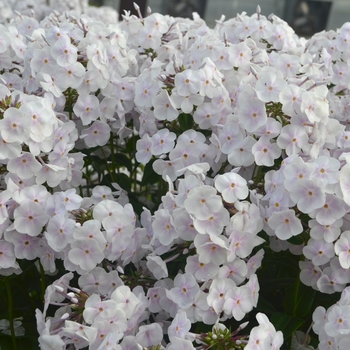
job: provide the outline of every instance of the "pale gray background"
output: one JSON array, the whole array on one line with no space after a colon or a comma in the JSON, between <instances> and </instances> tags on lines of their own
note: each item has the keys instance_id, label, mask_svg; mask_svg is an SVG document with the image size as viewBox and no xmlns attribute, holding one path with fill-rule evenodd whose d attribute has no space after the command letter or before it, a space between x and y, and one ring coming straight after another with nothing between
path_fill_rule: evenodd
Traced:
<instances>
[{"instance_id":1,"label":"pale gray background","mask_svg":"<svg viewBox=\"0 0 350 350\"><path fill-rule=\"evenodd\" d=\"M208 25L212 27L215 25L215 19L219 19L223 13L227 19L233 17L238 13L245 11L250 15L255 12L256 6L259 4L262 10L262 13L267 16L271 13L274 13L282 18L284 6L286 0L207 0L207 5L205 19ZM333 0L333 3L326 27L327 30L339 28L342 24L350 20L350 0ZM163 13L167 0L148 0L148 4L152 9L153 12L158 12ZM111 6L118 10L119 7L119 0L104 0L104 4Z\"/></svg>"}]
</instances>

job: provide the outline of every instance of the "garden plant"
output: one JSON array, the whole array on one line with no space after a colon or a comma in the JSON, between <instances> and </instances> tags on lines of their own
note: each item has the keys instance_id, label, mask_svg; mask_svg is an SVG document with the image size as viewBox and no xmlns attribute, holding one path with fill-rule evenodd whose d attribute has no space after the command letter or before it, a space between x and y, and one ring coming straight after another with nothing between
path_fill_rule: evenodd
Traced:
<instances>
[{"instance_id":1,"label":"garden plant","mask_svg":"<svg viewBox=\"0 0 350 350\"><path fill-rule=\"evenodd\" d=\"M340 24L339 29L318 33L308 39L298 37L287 23L273 14L265 17L258 6L255 14L240 13L234 18L219 18L212 29L195 12L192 19L176 18L149 11L146 17L124 14L121 22L113 9L89 7L86 1L0 1L0 349L90 350L227 350L231 349L262 350L293 349L350 350L350 249L350 23Z\"/></svg>"}]
</instances>

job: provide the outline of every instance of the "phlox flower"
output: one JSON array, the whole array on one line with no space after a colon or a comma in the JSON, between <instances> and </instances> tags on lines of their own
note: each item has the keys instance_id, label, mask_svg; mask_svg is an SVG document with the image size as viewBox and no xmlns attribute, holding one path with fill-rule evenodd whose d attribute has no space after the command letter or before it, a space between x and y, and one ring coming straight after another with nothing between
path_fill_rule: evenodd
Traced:
<instances>
[{"instance_id":1,"label":"phlox flower","mask_svg":"<svg viewBox=\"0 0 350 350\"><path fill-rule=\"evenodd\" d=\"M206 264L212 262L217 265L221 265L227 261L228 247L228 243L225 237L212 236L206 235L198 235L195 237L194 244L197 250L199 257L199 262Z\"/></svg>"},{"instance_id":2,"label":"phlox flower","mask_svg":"<svg viewBox=\"0 0 350 350\"><path fill-rule=\"evenodd\" d=\"M160 243L164 245L168 245L172 243L178 236L177 230L174 226L173 219L171 215L168 210L164 209L159 209L155 214L155 219L152 224L152 229L153 227L155 237L159 238Z\"/></svg>"},{"instance_id":3,"label":"phlox flower","mask_svg":"<svg viewBox=\"0 0 350 350\"><path fill-rule=\"evenodd\" d=\"M105 226L106 224L109 225L108 221L112 220L112 224L116 218L124 216L124 209L122 205L115 201L113 200L107 199L105 200L100 202L96 205L95 206L93 210L93 215L94 219L98 220L101 222L105 229L107 229Z\"/></svg>"},{"instance_id":4,"label":"phlox flower","mask_svg":"<svg viewBox=\"0 0 350 350\"><path fill-rule=\"evenodd\" d=\"M50 335L49 329L45 329L45 331L41 334L40 335L38 339L40 346L40 348L45 349L61 350L66 345L59 335Z\"/></svg>"},{"instance_id":5,"label":"phlox flower","mask_svg":"<svg viewBox=\"0 0 350 350\"><path fill-rule=\"evenodd\" d=\"M49 220L49 216L45 212L41 205L37 203L28 201L22 204L14 210L14 227L17 231L21 233L25 233L31 236L38 236L41 232L43 227L47 222Z\"/></svg>"},{"instance_id":6,"label":"phlox flower","mask_svg":"<svg viewBox=\"0 0 350 350\"><path fill-rule=\"evenodd\" d=\"M243 139L238 141L234 148L228 155L228 159L229 163L235 166L244 166L246 167L252 165L254 162L254 156L252 153L252 148L257 141L251 136L249 135Z\"/></svg>"},{"instance_id":7,"label":"phlox flower","mask_svg":"<svg viewBox=\"0 0 350 350\"><path fill-rule=\"evenodd\" d=\"M95 205L101 201L106 199L113 200L113 197L111 188L103 185L101 186L97 185L99 186L95 186L92 190L92 194L91 197L93 200Z\"/></svg>"},{"instance_id":8,"label":"phlox flower","mask_svg":"<svg viewBox=\"0 0 350 350\"><path fill-rule=\"evenodd\" d=\"M8 216L8 212L6 206L6 204L10 198L11 198L12 194L9 190L4 190L0 192L0 225L4 223L6 220ZM1 234L0 236L1 238Z\"/></svg>"},{"instance_id":9,"label":"phlox flower","mask_svg":"<svg viewBox=\"0 0 350 350\"><path fill-rule=\"evenodd\" d=\"M15 159L10 159L7 166L8 170L13 173L17 175L23 179L28 179L30 178L38 172L40 171L41 167L41 165L30 152L22 152L21 156Z\"/></svg>"},{"instance_id":10,"label":"phlox flower","mask_svg":"<svg viewBox=\"0 0 350 350\"><path fill-rule=\"evenodd\" d=\"M67 211L75 210L80 208L80 205L83 200L83 198L77 194L76 193L76 188L72 188L64 192L60 192L59 194L59 198L60 198Z\"/></svg>"},{"instance_id":11,"label":"phlox flower","mask_svg":"<svg viewBox=\"0 0 350 350\"><path fill-rule=\"evenodd\" d=\"M269 342L269 338L268 334L266 330L260 327L254 327L251 331L249 336L249 340L247 345L244 347L248 350L271 350L271 343Z\"/></svg>"},{"instance_id":12,"label":"phlox flower","mask_svg":"<svg viewBox=\"0 0 350 350\"><path fill-rule=\"evenodd\" d=\"M198 124L201 129L208 129L215 125L220 121L221 115L217 109L217 105L212 102L205 102L198 106L198 107L194 113L193 116L194 121Z\"/></svg>"},{"instance_id":13,"label":"phlox flower","mask_svg":"<svg viewBox=\"0 0 350 350\"><path fill-rule=\"evenodd\" d=\"M179 160L183 164L183 168L178 169L178 174L180 177L181 173L179 172L183 172L187 169L183 169L186 167L188 167L197 163L199 163L199 150L189 144L186 144L182 142L178 142L174 149L170 151L169 157L171 161L175 160Z\"/></svg>"},{"instance_id":14,"label":"phlox flower","mask_svg":"<svg viewBox=\"0 0 350 350\"><path fill-rule=\"evenodd\" d=\"M254 247L259 245L263 243L265 240L249 232L240 231L235 229L230 230L229 243L229 253L227 261L231 262L237 257L244 258L248 257L251 253Z\"/></svg>"},{"instance_id":15,"label":"phlox flower","mask_svg":"<svg viewBox=\"0 0 350 350\"><path fill-rule=\"evenodd\" d=\"M240 105L237 109L237 114L239 121L242 125L244 129L245 129L249 132L253 132L263 125L267 122L267 116L265 107L265 103L259 100L252 100L247 103L246 101L244 105Z\"/></svg>"},{"instance_id":16,"label":"phlox flower","mask_svg":"<svg viewBox=\"0 0 350 350\"><path fill-rule=\"evenodd\" d=\"M317 220L310 220L308 224L311 229L310 232L310 236L315 239L323 239L327 242L333 242L340 236L341 232L341 228L343 224L343 220L342 219L338 219L331 224L329 225L322 225L317 222Z\"/></svg>"},{"instance_id":17,"label":"phlox flower","mask_svg":"<svg viewBox=\"0 0 350 350\"><path fill-rule=\"evenodd\" d=\"M242 320L246 314L246 313L250 312L253 308L252 300L251 300L249 287L245 286L236 287L236 286L228 290L225 296L225 302L223 306L223 310L227 315L231 315L238 321Z\"/></svg>"},{"instance_id":18,"label":"phlox flower","mask_svg":"<svg viewBox=\"0 0 350 350\"><path fill-rule=\"evenodd\" d=\"M195 219L193 220L193 224L195 228L199 233L203 234L207 233L210 235L219 235L222 233L224 226L226 226L229 222L229 214L227 210L223 207L220 210L212 214L212 215L209 219L205 220L201 220Z\"/></svg>"},{"instance_id":19,"label":"phlox flower","mask_svg":"<svg viewBox=\"0 0 350 350\"><path fill-rule=\"evenodd\" d=\"M331 309L327 313L327 320L325 324L325 331L328 336L335 337L341 335L345 335L350 333L350 305L337 306L339 305L333 305Z\"/></svg>"},{"instance_id":20,"label":"phlox flower","mask_svg":"<svg viewBox=\"0 0 350 350\"><path fill-rule=\"evenodd\" d=\"M79 96L86 95L87 95L91 92L96 92L100 86L102 82L102 78L98 70L96 69L88 69L90 70L86 71L84 75L81 83L77 88L77 90L79 94Z\"/></svg>"},{"instance_id":21,"label":"phlox flower","mask_svg":"<svg viewBox=\"0 0 350 350\"><path fill-rule=\"evenodd\" d=\"M305 128L301 126L288 124L282 128L281 134L277 139L277 144L280 148L285 150L288 156L295 154L299 154L300 150L308 145L308 137Z\"/></svg>"},{"instance_id":22,"label":"phlox flower","mask_svg":"<svg viewBox=\"0 0 350 350\"><path fill-rule=\"evenodd\" d=\"M63 89L61 90L65 90L69 87L76 89L80 86L83 81L83 78L85 74L85 67L79 62L74 62L74 63L68 66L59 68L60 67L56 67L56 68L60 73L59 75L55 77L55 81L56 81L58 86L59 86Z\"/></svg>"},{"instance_id":23,"label":"phlox flower","mask_svg":"<svg viewBox=\"0 0 350 350\"><path fill-rule=\"evenodd\" d=\"M270 138L266 136L262 136L253 146L252 148L252 152L254 156L255 161L257 165L271 166L274 164L274 160L280 157L281 153L281 150L277 144L275 143L270 142Z\"/></svg>"},{"instance_id":24,"label":"phlox flower","mask_svg":"<svg viewBox=\"0 0 350 350\"><path fill-rule=\"evenodd\" d=\"M37 184L42 184L46 182L49 187L53 188L57 186L64 180L66 180L67 176L67 169L64 167L53 164L45 164L36 174L36 180Z\"/></svg>"},{"instance_id":25,"label":"phlox flower","mask_svg":"<svg viewBox=\"0 0 350 350\"><path fill-rule=\"evenodd\" d=\"M239 258L235 258L232 262L228 262L222 266L220 268L217 274L218 279L219 278L227 278L231 279L238 285L240 284L246 279L248 271L247 265L244 260L243 260Z\"/></svg>"},{"instance_id":26,"label":"phlox flower","mask_svg":"<svg viewBox=\"0 0 350 350\"><path fill-rule=\"evenodd\" d=\"M276 64L276 68L281 72L285 78L291 78L295 77L298 73L301 65L300 66L299 56L295 55L283 53L279 55Z\"/></svg>"},{"instance_id":27,"label":"phlox flower","mask_svg":"<svg viewBox=\"0 0 350 350\"><path fill-rule=\"evenodd\" d=\"M51 74L46 73L42 73L42 77L43 81L40 81L40 84L44 90L53 94L56 98L60 98L62 96L62 92L60 88L55 82L54 78L49 75Z\"/></svg>"},{"instance_id":28,"label":"phlox flower","mask_svg":"<svg viewBox=\"0 0 350 350\"><path fill-rule=\"evenodd\" d=\"M186 261L185 272L194 275L197 280L200 281L206 281L214 277L218 271L219 267L211 262L207 263L208 264L201 263L200 264L198 255L193 255L195 256L189 256Z\"/></svg>"},{"instance_id":29,"label":"phlox flower","mask_svg":"<svg viewBox=\"0 0 350 350\"><path fill-rule=\"evenodd\" d=\"M206 61L206 64L204 68L198 71L200 75L201 88L200 89L200 95L205 96L211 98L215 96L217 92L216 90L217 84L216 86L214 75L212 72L213 69L217 71L215 64L209 59L211 58L207 58L202 61Z\"/></svg>"},{"instance_id":30,"label":"phlox flower","mask_svg":"<svg viewBox=\"0 0 350 350\"><path fill-rule=\"evenodd\" d=\"M316 217L316 220L322 225L331 225L337 220L342 218L345 214L344 202L336 196L332 194L327 193L325 203L321 208L315 210L315 212L309 214L313 217Z\"/></svg>"},{"instance_id":31,"label":"phlox flower","mask_svg":"<svg viewBox=\"0 0 350 350\"><path fill-rule=\"evenodd\" d=\"M158 30L156 27L148 27L148 28L144 26L141 29L138 33L137 38L138 36L139 45L143 48L148 49L150 48L156 50L161 46L161 41L162 35Z\"/></svg>"},{"instance_id":32,"label":"phlox flower","mask_svg":"<svg viewBox=\"0 0 350 350\"><path fill-rule=\"evenodd\" d=\"M279 98L280 103L282 103L282 111L286 114L292 116L294 116L301 113L300 109L301 99L301 94L307 90L305 90L296 85L289 84L280 91Z\"/></svg>"},{"instance_id":33,"label":"phlox flower","mask_svg":"<svg viewBox=\"0 0 350 350\"><path fill-rule=\"evenodd\" d=\"M72 343L77 348L83 348L89 346L89 340L94 340L97 334L97 329L94 330L89 327L69 320L65 320L64 326L60 334L66 338L66 343Z\"/></svg>"},{"instance_id":34,"label":"phlox flower","mask_svg":"<svg viewBox=\"0 0 350 350\"><path fill-rule=\"evenodd\" d=\"M161 129L155 134L151 137L152 145L151 151L153 155L159 155L161 154L170 152L174 147L176 136L175 133L171 132L170 133L168 129Z\"/></svg>"},{"instance_id":35,"label":"phlox flower","mask_svg":"<svg viewBox=\"0 0 350 350\"><path fill-rule=\"evenodd\" d=\"M147 348L160 344L163 338L163 330L161 326L157 323L153 323L148 325L143 325L139 327L139 330L135 337L138 344L140 344L142 347Z\"/></svg>"},{"instance_id":36,"label":"phlox flower","mask_svg":"<svg viewBox=\"0 0 350 350\"><path fill-rule=\"evenodd\" d=\"M190 113L194 110L194 106L200 106L203 102L205 97L199 94L191 94L184 96L178 93L177 89L174 89L172 93L172 98L176 108L180 109L185 113Z\"/></svg>"},{"instance_id":37,"label":"phlox flower","mask_svg":"<svg viewBox=\"0 0 350 350\"><path fill-rule=\"evenodd\" d=\"M192 304L195 297L199 290L198 284L194 276L190 274L187 273L183 274L179 274L175 277L174 282L174 287L169 290L168 296L171 300L177 304L180 308L185 309L189 308Z\"/></svg>"},{"instance_id":38,"label":"phlox flower","mask_svg":"<svg viewBox=\"0 0 350 350\"><path fill-rule=\"evenodd\" d=\"M97 319L111 319L117 311L119 318L123 318L126 322L126 317L124 311L121 309L117 308L117 303L113 300L106 300L102 301L100 296L97 294L92 294L85 302L83 315L84 319L87 323L91 324Z\"/></svg>"},{"instance_id":39,"label":"phlox flower","mask_svg":"<svg viewBox=\"0 0 350 350\"><path fill-rule=\"evenodd\" d=\"M338 258L333 258L331 261L331 266L324 268L322 272L322 276L318 279L316 284L319 291L326 294L332 294L336 292L342 292L349 280L350 280L348 270L345 270L340 266L339 261ZM339 262L333 265L333 261L337 261ZM339 266L333 266L338 264Z\"/></svg>"},{"instance_id":40,"label":"phlox flower","mask_svg":"<svg viewBox=\"0 0 350 350\"><path fill-rule=\"evenodd\" d=\"M60 214L56 215L49 220L47 228L45 234L45 236L50 247L57 252L62 251L67 245L73 241L73 232L75 228L75 221L66 217L65 215Z\"/></svg>"},{"instance_id":41,"label":"phlox flower","mask_svg":"<svg viewBox=\"0 0 350 350\"><path fill-rule=\"evenodd\" d=\"M283 168L284 181L283 182L284 187L289 191L293 191L300 181L306 179L310 179L315 168L315 164L311 163L305 163L302 158L296 157L291 159Z\"/></svg>"},{"instance_id":42,"label":"phlox flower","mask_svg":"<svg viewBox=\"0 0 350 350\"><path fill-rule=\"evenodd\" d=\"M96 267L97 264L102 262L105 257L99 243L93 239L81 239L75 240L71 243L71 248L68 253L68 258L70 262L78 266L85 271L89 271Z\"/></svg>"},{"instance_id":43,"label":"phlox flower","mask_svg":"<svg viewBox=\"0 0 350 350\"><path fill-rule=\"evenodd\" d=\"M147 261L147 264L146 262L147 267L152 273L157 280L159 280L162 278L168 277L168 271L166 265L166 263L158 256L148 256L146 257Z\"/></svg>"},{"instance_id":44,"label":"phlox flower","mask_svg":"<svg viewBox=\"0 0 350 350\"><path fill-rule=\"evenodd\" d=\"M316 167L313 175L322 180L324 183L331 184L337 183L339 181L340 173L339 175L340 162L336 159L332 157L324 156L320 156L314 160L313 163Z\"/></svg>"},{"instance_id":45,"label":"phlox flower","mask_svg":"<svg viewBox=\"0 0 350 350\"><path fill-rule=\"evenodd\" d=\"M94 322L90 327L97 331L97 335L95 332L94 337L89 339L90 343L89 349L96 350L100 349L106 338L111 338L110 334L116 335L117 343L121 339L123 334L120 328L120 324L115 322L111 322L111 320L105 320L99 319ZM123 325L123 329L126 330L125 327L126 322L124 320ZM112 339L114 338L116 337L112 337ZM108 342L107 343L109 346Z\"/></svg>"},{"instance_id":46,"label":"phlox flower","mask_svg":"<svg viewBox=\"0 0 350 350\"><path fill-rule=\"evenodd\" d=\"M164 181L167 181L167 176L169 177L171 181L175 181L179 176L183 174L183 171L179 171L184 168L184 165L181 157L176 159L174 159L166 161L162 159L157 159L152 165L153 169L157 174L161 175Z\"/></svg>"},{"instance_id":47,"label":"phlox flower","mask_svg":"<svg viewBox=\"0 0 350 350\"><path fill-rule=\"evenodd\" d=\"M50 50L52 49L48 46L46 46L40 49L34 49L33 52L33 56L31 60L30 61L30 66L33 71L37 72L42 71L47 73L51 70L47 67L52 67L55 62L55 60L52 56Z\"/></svg>"},{"instance_id":48,"label":"phlox flower","mask_svg":"<svg viewBox=\"0 0 350 350\"><path fill-rule=\"evenodd\" d=\"M185 339L185 337L190 330L191 328L191 323L189 319L187 317L186 312L181 311L176 314L176 315L168 329L168 335L171 342L174 338L178 338Z\"/></svg>"},{"instance_id":49,"label":"phlox flower","mask_svg":"<svg viewBox=\"0 0 350 350\"><path fill-rule=\"evenodd\" d=\"M200 89L200 77L198 72L191 69L187 69L182 72L175 75L175 87L177 88L177 92L179 95L184 97L187 96L198 93Z\"/></svg>"},{"instance_id":50,"label":"phlox flower","mask_svg":"<svg viewBox=\"0 0 350 350\"><path fill-rule=\"evenodd\" d=\"M324 104L322 95L319 95L315 92L311 91L307 91L302 94L302 99L300 109L301 107L301 111L305 113L311 123L326 120L329 114L329 110L328 103Z\"/></svg>"},{"instance_id":51,"label":"phlox flower","mask_svg":"<svg viewBox=\"0 0 350 350\"><path fill-rule=\"evenodd\" d=\"M267 120L267 122L263 125L257 130L256 130L255 134L259 136L265 136L271 139L280 135L282 127L281 123L280 123L276 120L270 117L268 117Z\"/></svg>"},{"instance_id":52,"label":"phlox flower","mask_svg":"<svg viewBox=\"0 0 350 350\"><path fill-rule=\"evenodd\" d=\"M309 213L316 209L320 208L324 205L326 200L326 196L323 190L322 184L315 180L307 179L301 179L290 192L290 196L293 201L297 203L298 209L304 213Z\"/></svg>"},{"instance_id":53,"label":"phlox flower","mask_svg":"<svg viewBox=\"0 0 350 350\"><path fill-rule=\"evenodd\" d=\"M157 81L153 80L149 77L142 75L141 74L135 86L135 104L140 107L152 107L153 96L154 97L156 96L160 89L160 81Z\"/></svg>"},{"instance_id":54,"label":"phlox flower","mask_svg":"<svg viewBox=\"0 0 350 350\"><path fill-rule=\"evenodd\" d=\"M165 120L172 121L176 119L178 117L179 113L171 97L167 91L163 89L159 94L153 97L153 101L154 113L155 118L159 120Z\"/></svg>"},{"instance_id":55,"label":"phlox flower","mask_svg":"<svg viewBox=\"0 0 350 350\"><path fill-rule=\"evenodd\" d=\"M256 91L259 99L264 102L279 102L279 94L283 88L287 85L287 82L283 79L282 75L279 71L273 72L275 71L265 71L258 72L258 80L255 86Z\"/></svg>"},{"instance_id":56,"label":"phlox flower","mask_svg":"<svg viewBox=\"0 0 350 350\"><path fill-rule=\"evenodd\" d=\"M47 138L52 135L54 129L53 127L56 121L54 112L48 108L42 103L34 101L25 104L20 108L22 112L24 117L30 121L30 137L33 141L38 142L42 142Z\"/></svg>"},{"instance_id":57,"label":"phlox flower","mask_svg":"<svg viewBox=\"0 0 350 350\"><path fill-rule=\"evenodd\" d=\"M125 209L119 209L115 208L111 215L103 219L102 224L106 231L106 235L107 241L116 244L120 243L125 245L125 243L130 244L130 241L134 233L134 224L133 220L127 213Z\"/></svg>"},{"instance_id":58,"label":"phlox flower","mask_svg":"<svg viewBox=\"0 0 350 350\"><path fill-rule=\"evenodd\" d=\"M251 256L247 262L247 269L248 269L247 273L247 277L253 276L257 270L261 267L263 258L264 258L264 253L265 255L264 249L260 249L258 252Z\"/></svg>"},{"instance_id":59,"label":"phlox flower","mask_svg":"<svg viewBox=\"0 0 350 350\"><path fill-rule=\"evenodd\" d=\"M95 267L93 270L80 276L78 280L79 288L86 292L87 294L91 295L95 293L99 293L100 292L100 288L102 277L108 274L103 268L99 267ZM116 270L117 274L119 273ZM100 294L104 294L106 293L102 293Z\"/></svg>"},{"instance_id":60,"label":"phlox flower","mask_svg":"<svg viewBox=\"0 0 350 350\"><path fill-rule=\"evenodd\" d=\"M340 177L339 182L342 194L343 194L343 199L345 203L349 206L350 204L350 164L348 163L345 165L344 165L340 171Z\"/></svg>"},{"instance_id":61,"label":"phlox flower","mask_svg":"<svg viewBox=\"0 0 350 350\"><path fill-rule=\"evenodd\" d=\"M101 223L97 220L89 220L84 222L82 226L77 226L74 231L73 234L73 238L76 240L85 239L90 240L94 240L100 244L100 248L103 250L104 249L107 242L105 237L103 233L100 231L101 225Z\"/></svg>"},{"instance_id":62,"label":"phlox flower","mask_svg":"<svg viewBox=\"0 0 350 350\"><path fill-rule=\"evenodd\" d=\"M22 321L19 321L23 318L14 318L13 321L14 333L16 337L25 335L25 330L22 326ZM7 334L5 335L11 336L11 330L10 321L7 320L7 319L4 319L0 320L0 333Z\"/></svg>"},{"instance_id":63,"label":"phlox flower","mask_svg":"<svg viewBox=\"0 0 350 350\"><path fill-rule=\"evenodd\" d=\"M277 211L272 213L268 220L268 224L278 238L282 240L287 240L293 236L300 234L303 230L301 222L295 215L295 210L286 210L277 212Z\"/></svg>"},{"instance_id":64,"label":"phlox flower","mask_svg":"<svg viewBox=\"0 0 350 350\"><path fill-rule=\"evenodd\" d=\"M219 47L224 43L219 43L215 46L217 46L216 50L212 49L209 51L213 51L215 52L212 56L211 58L212 58L216 66L220 71L229 70L233 68L233 64L230 61L230 56L229 47Z\"/></svg>"},{"instance_id":65,"label":"phlox flower","mask_svg":"<svg viewBox=\"0 0 350 350\"><path fill-rule=\"evenodd\" d=\"M1 136L5 142L14 143L16 142L21 143L26 141L29 137L28 129L30 124L29 120L23 116L22 110L12 107L10 107L4 112L3 117L0 121L0 130Z\"/></svg>"},{"instance_id":66,"label":"phlox flower","mask_svg":"<svg viewBox=\"0 0 350 350\"><path fill-rule=\"evenodd\" d=\"M140 301L136 295L132 292L128 286L123 285L118 287L117 288L111 295L110 298L116 302L118 306L118 308L122 309L125 313L127 319L130 319L134 312Z\"/></svg>"},{"instance_id":67,"label":"phlox flower","mask_svg":"<svg viewBox=\"0 0 350 350\"><path fill-rule=\"evenodd\" d=\"M58 65L62 67L66 67L71 65L77 61L77 51L78 51L77 47L71 44L71 41L68 35L61 35L60 37L51 48L50 51L52 56L56 61Z\"/></svg>"},{"instance_id":68,"label":"phlox flower","mask_svg":"<svg viewBox=\"0 0 350 350\"><path fill-rule=\"evenodd\" d=\"M245 199L248 195L248 189L246 180L236 173L232 172L230 173L226 173L222 175L218 175L215 180L215 187L221 194L224 200L229 203L235 203L239 199Z\"/></svg>"},{"instance_id":69,"label":"phlox flower","mask_svg":"<svg viewBox=\"0 0 350 350\"><path fill-rule=\"evenodd\" d=\"M80 94L73 108L74 113L82 120L82 125L87 125L96 120L100 115L99 105L99 101L97 97L93 95L84 94L82 95Z\"/></svg>"},{"instance_id":70,"label":"phlox flower","mask_svg":"<svg viewBox=\"0 0 350 350\"><path fill-rule=\"evenodd\" d=\"M333 243L329 243L325 241L322 239L316 240L312 238L310 238L307 244L303 249L303 254L307 259L311 260L314 265L319 266L323 265L329 262L331 258L335 255Z\"/></svg>"},{"instance_id":71,"label":"phlox flower","mask_svg":"<svg viewBox=\"0 0 350 350\"><path fill-rule=\"evenodd\" d=\"M86 49L86 53L87 57L89 60L88 65L88 69L92 66L97 69L103 71L106 69L106 66L108 62L108 58L106 52L106 48L101 41L97 41L99 42L91 42L91 44L87 45Z\"/></svg>"},{"instance_id":72,"label":"phlox flower","mask_svg":"<svg viewBox=\"0 0 350 350\"><path fill-rule=\"evenodd\" d=\"M172 343L169 343L166 349L169 350L176 350L180 349L187 350L195 350L195 348L192 343L192 341L175 337L174 337L171 342Z\"/></svg>"},{"instance_id":73,"label":"phlox flower","mask_svg":"<svg viewBox=\"0 0 350 350\"><path fill-rule=\"evenodd\" d=\"M230 46L228 52L229 50L229 60L233 67L240 67L250 62L253 56L252 55L252 51L250 47L244 42L240 42L242 43L235 44Z\"/></svg>"},{"instance_id":74,"label":"phlox flower","mask_svg":"<svg viewBox=\"0 0 350 350\"><path fill-rule=\"evenodd\" d=\"M180 238L186 241L193 241L195 237L198 233L193 224L193 220L188 212L183 208L178 208L173 211L174 224L178 232Z\"/></svg>"},{"instance_id":75,"label":"phlox flower","mask_svg":"<svg viewBox=\"0 0 350 350\"><path fill-rule=\"evenodd\" d=\"M106 122L101 122L103 121L96 120L90 127L83 130L80 136L81 139L84 139L84 141L88 148L90 148L100 146L104 146L108 141L110 137L111 128L110 127Z\"/></svg>"},{"instance_id":76,"label":"phlox flower","mask_svg":"<svg viewBox=\"0 0 350 350\"><path fill-rule=\"evenodd\" d=\"M3 269L14 267L16 263L16 258L14 250L14 245L11 243L4 240L0 240L0 268Z\"/></svg>"},{"instance_id":77,"label":"phlox flower","mask_svg":"<svg viewBox=\"0 0 350 350\"><path fill-rule=\"evenodd\" d=\"M153 145L152 146L152 141L149 135L148 134L144 134L142 138L142 139L137 140L136 145L136 149L137 151L135 155L138 162L142 164L147 164L150 160L152 156L151 150Z\"/></svg>"},{"instance_id":78,"label":"phlox flower","mask_svg":"<svg viewBox=\"0 0 350 350\"><path fill-rule=\"evenodd\" d=\"M344 231L336 242L334 248L335 249L335 253L339 256L339 262L343 269L349 269L350 267L350 231Z\"/></svg>"},{"instance_id":79,"label":"phlox flower","mask_svg":"<svg viewBox=\"0 0 350 350\"><path fill-rule=\"evenodd\" d=\"M190 214L194 215L197 219L201 220L205 220L209 219L212 215L212 213L218 212L223 205L221 199L216 193L215 188L205 185L203 186L196 187L190 190L184 203L185 208Z\"/></svg>"},{"instance_id":80,"label":"phlox flower","mask_svg":"<svg viewBox=\"0 0 350 350\"><path fill-rule=\"evenodd\" d=\"M5 141L0 134L0 160L7 159L13 159L19 157L21 153L22 149L21 144L18 142L14 142L10 143Z\"/></svg>"},{"instance_id":81,"label":"phlox flower","mask_svg":"<svg viewBox=\"0 0 350 350\"><path fill-rule=\"evenodd\" d=\"M209 292L207 296L207 301L208 305L214 309L217 314L219 314L223 311L224 305L228 291L236 287L236 285L234 281L228 278L215 278L211 284L209 290Z\"/></svg>"},{"instance_id":82,"label":"phlox flower","mask_svg":"<svg viewBox=\"0 0 350 350\"><path fill-rule=\"evenodd\" d=\"M34 259L38 256L38 248L40 240L38 237L25 234L14 231L14 232L11 233L11 237L10 241L12 242L14 246L14 250L16 258L21 259L33 260Z\"/></svg>"}]
</instances>

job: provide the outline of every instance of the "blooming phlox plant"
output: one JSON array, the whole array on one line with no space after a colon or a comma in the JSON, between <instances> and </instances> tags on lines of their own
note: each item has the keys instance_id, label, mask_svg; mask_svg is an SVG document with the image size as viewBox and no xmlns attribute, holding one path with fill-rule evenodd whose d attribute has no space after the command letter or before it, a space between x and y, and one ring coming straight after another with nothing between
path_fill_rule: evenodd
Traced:
<instances>
[{"instance_id":1,"label":"blooming phlox plant","mask_svg":"<svg viewBox=\"0 0 350 350\"><path fill-rule=\"evenodd\" d=\"M316 291L330 295L343 291L340 301L326 311L322 307L315 310L313 330L319 337L319 350L331 342L343 350L349 343L347 287L350 282L349 234L350 172L348 117L349 103L349 23L336 31L322 32L307 40L298 37L286 23L274 15L265 18L258 9L252 16L242 13L231 19L221 18L212 30L196 13L191 19L174 18L149 11L146 17L124 14L121 22L113 11L103 21L99 10L62 2L66 7L47 14L43 8L30 14L24 9L0 26L0 158L2 191L0 195L0 272L7 284L10 275L25 274L24 262L32 262L36 272L40 274L44 304L35 311L40 349L208 349L214 345L221 349L280 349L284 341L276 309L258 296L264 293L264 258L271 262L276 253L296 263L296 293L304 287L314 299ZM16 336L23 335L21 323L12 317L3 327L16 345ZM295 304L288 317L294 328L286 336L288 344L292 333L305 323L299 320L303 312ZM247 319L254 320L254 309L259 326L245 329ZM209 331L199 331L197 324L213 327ZM274 323L260 310L264 306ZM52 283L45 284L45 273Z\"/></svg>"}]
</instances>

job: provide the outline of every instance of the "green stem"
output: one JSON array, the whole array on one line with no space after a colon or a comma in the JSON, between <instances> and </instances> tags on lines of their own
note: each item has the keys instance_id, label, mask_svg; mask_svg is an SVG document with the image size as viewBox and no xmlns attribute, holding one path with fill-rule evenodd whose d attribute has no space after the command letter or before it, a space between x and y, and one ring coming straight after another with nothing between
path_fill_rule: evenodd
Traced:
<instances>
[{"instance_id":1,"label":"green stem","mask_svg":"<svg viewBox=\"0 0 350 350\"><path fill-rule=\"evenodd\" d=\"M113 132L111 132L110 137L111 156L113 170L114 174L116 173L116 169L115 154L114 143ZM111 173L111 176L113 179L112 175Z\"/></svg>"},{"instance_id":2,"label":"green stem","mask_svg":"<svg viewBox=\"0 0 350 350\"><path fill-rule=\"evenodd\" d=\"M16 350L17 350L17 345L15 335L14 325L13 310L13 302L10 284L8 278L9 277L4 277L4 280L7 292L8 302L9 315L9 319L11 334L13 349Z\"/></svg>"},{"instance_id":3,"label":"green stem","mask_svg":"<svg viewBox=\"0 0 350 350\"><path fill-rule=\"evenodd\" d=\"M41 300L44 300L45 293L46 289L46 285L45 274L43 267L39 259L38 263L39 262L40 269L41 281Z\"/></svg>"},{"instance_id":4,"label":"green stem","mask_svg":"<svg viewBox=\"0 0 350 350\"><path fill-rule=\"evenodd\" d=\"M103 148L102 146L101 150L105 160L106 168L111 177L112 181L116 182L115 176L115 172L112 172L109 166L107 158Z\"/></svg>"}]
</instances>

